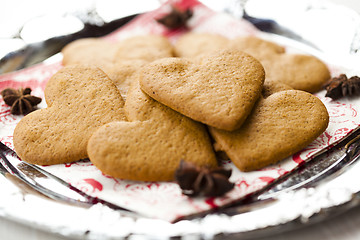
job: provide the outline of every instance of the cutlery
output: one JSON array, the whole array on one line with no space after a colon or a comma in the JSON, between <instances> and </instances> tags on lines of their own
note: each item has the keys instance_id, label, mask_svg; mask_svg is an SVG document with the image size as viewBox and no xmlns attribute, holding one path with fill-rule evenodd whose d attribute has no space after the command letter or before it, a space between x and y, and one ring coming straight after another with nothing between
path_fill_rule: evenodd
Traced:
<instances>
[{"instance_id":1,"label":"cutlery","mask_svg":"<svg viewBox=\"0 0 360 240\"><path fill-rule=\"evenodd\" d=\"M225 213L227 215L232 216L261 209L271 209L273 205L275 205L282 201L282 197L288 195L294 195L298 192L309 189L314 188L339 176L343 173L355 162L359 160L360 156L360 129L359 128L334 146L326 150L309 161L303 163L290 172L278 178L264 188L245 197L227 206L221 207L215 210L217 214ZM179 219L179 220L203 217L213 211L196 214ZM299 193L300 197L305 197L300 194Z\"/></svg>"},{"instance_id":2,"label":"cutlery","mask_svg":"<svg viewBox=\"0 0 360 240\"><path fill-rule=\"evenodd\" d=\"M90 196L54 175L35 165L21 161L14 151L1 142L0 143L0 173L7 178L9 174L15 177L42 194L52 199L85 207L90 207L99 203L107 206L113 209L120 210L130 213L131 211L99 198Z\"/></svg>"},{"instance_id":3,"label":"cutlery","mask_svg":"<svg viewBox=\"0 0 360 240\"><path fill-rule=\"evenodd\" d=\"M317 156L313 159L300 165L295 169L279 178L260 191L249 196L233 206L223 210L225 212L232 215L241 213L256 208L266 207L279 200L282 194L299 191L302 189L307 189L314 188L325 182L335 178L345 172L347 168L360 158L360 129L358 129L336 145Z\"/></svg>"},{"instance_id":4,"label":"cutlery","mask_svg":"<svg viewBox=\"0 0 360 240\"><path fill-rule=\"evenodd\" d=\"M313 159L300 165L292 171L284 175L273 182L263 189L229 206L217 210L217 212L233 215L250 211L255 209L268 207L277 201L279 196L283 193L294 191L304 188L310 188L315 186L321 182L337 176L346 171L346 167L350 165L360 157L360 128L351 134L338 144L320 154ZM117 210L122 210L129 213L136 214L129 210L106 201L102 199L90 196L54 175L35 165L21 161L14 151L9 148L0 141L0 173L8 179L9 174L15 177L42 194L52 199L77 205L87 207L100 203ZM208 212L191 215L180 219L191 219L208 214Z\"/></svg>"},{"instance_id":5,"label":"cutlery","mask_svg":"<svg viewBox=\"0 0 360 240\"><path fill-rule=\"evenodd\" d=\"M294 190L303 187L310 187L325 179L336 176L344 172L347 166L357 159L360 152L360 131L358 130L346 138L341 143L317 156L313 159L301 165L289 173L278 179L268 186L267 190L258 196L256 198L260 200L270 198L279 194L282 192Z\"/></svg>"}]
</instances>

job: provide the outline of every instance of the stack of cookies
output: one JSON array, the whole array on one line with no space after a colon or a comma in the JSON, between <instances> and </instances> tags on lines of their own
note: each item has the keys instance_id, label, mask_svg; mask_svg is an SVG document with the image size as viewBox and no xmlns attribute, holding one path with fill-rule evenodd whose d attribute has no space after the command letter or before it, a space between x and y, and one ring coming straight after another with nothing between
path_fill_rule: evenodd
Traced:
<instances>
[{"instance_id":1,"label":"stack of cookies","mask_svg":"<svg viewBox=\"0 0 360 240\"><path fill-rule=\"evenodd\" d=\"M286 53L284 48L274 43L253 37L244 37L231 40L218 35L199 33L189 33L184 35L173 45L163 36L150 35L133 37L119 42L109 42L104 39L82 39L71 43L63 49L63 68L50 79L45 90L45 97L48 107L28 114L19 123L14 132L14 144L16 152L25 161L36 164L47 165L71 162L87 158L105 174L122 179L149 181L172 181L181 159L201 167L215 168L218 164L216 152L224 152L241 171L256 170L277 162L295 153L305 147L320 135L327 127L329 119L328 113L322 102L311 94L319 90L330 77L329 71L325 64L313 56Z\"/></svg>"}]
</instances>

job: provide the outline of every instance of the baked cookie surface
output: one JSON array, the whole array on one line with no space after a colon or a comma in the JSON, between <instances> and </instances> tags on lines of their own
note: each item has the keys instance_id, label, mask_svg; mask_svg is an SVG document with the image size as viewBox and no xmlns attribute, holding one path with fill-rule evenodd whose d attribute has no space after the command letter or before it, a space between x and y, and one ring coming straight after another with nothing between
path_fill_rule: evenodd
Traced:
<instances>
[{"instance_id":1,"label":"baked cookie surface","mask_svg":"<svg viewBox=\"0 0 360 240\"><path fill-rule=\"evenodd\" d=\"M126 120L123 109L124 102L116 87L103 71L97 68L84 66L68 66L60 70L54 75L50 79L45 89L45 98L48 105L47 108L35 111L25 116L17 125L14 132L14 142L15 150L22 160L35 164L48 165L71 162L79 160L87 157L86 147L88 140L93 132L99 127L106 123L117 120Z\"/></svg>"},{"instance_id":2,"label":"baked cookie surface","mask_svg":"<svg viewBox=\"0 0 360 240\"><path fill-rule=\"evenodd\" d=\"M219 50L226 49L230 41L230 40L222 36L217 34L203 33L198 33L190 32L181 36L177 41L174 46L175 52L176 57L196 57L203 54L208 54L215 51Z\"/></svg>"},{"instance_id":3,"label":"baked cookie surface","mask_svg":"<svg viewBox=\"0 0 360 240\"><path fill-rule=\"evenodd\" d=\"M277 92L289 90L294 90L294 89L286 84L279 82L272 81L270 80L266 80L264 83L262 91L262 97L265 98L266 98L271 95Z\"/></svg>"},{"instance_id":4,"label":"baked cookie surface","mask_svg":"<svg viewBox=\"0 0 360 240\"><path fill-rule=\"evenodd\" d=\"M142 60L150 62L161 58L170 57L174 56L173 49L172 45L167 38L159 35L140 35L125 39L117 43L117 52L116 50L114 61L117 62L125 60Z\"/></svg>"},{"instance_id":5,"label":"baked cookie surface","mask_svg":"<svg viewBox=\"0 0 360 240\"><path fill-rule=\"evenodd\" d=\"M251 114L241 128L231 132L210 128L210 132L217 144L220 150L224 151L236 166L242 171L249 171L256 170L277 162L301 150L318 137L327 128L329 120L328 112L322 102L316 97L307 92L296 90L288 90L275 93L264 99L260 99Z\"/></svg>"},{"instance_id":6,"label":"baked cookie surface","mask_svg":"<svg viewBox=\"0 0 360 240\"><path fill-rule=\"evenodd\" d=\"M133 122L112 122L98 129L90 139L88 146L88 151L90 159L102 172L114 177L133 180L152 181L165 181L174 180L175 171L179 165L181 160L185 160L193 163L199 166L216 167L217 163L208 134L205 127L201 124L190 119L155 101L141 91L138 83L133 83L129 91L125 106L125 110L128 120Z\"/></svg>"},{"instance_id":7,"label":"baked cookie surface","mask_svg":"<svg viewBox=\"0 0 360 240\"><path fill-rule=\"evenodd\" d=\"M72 42L65 46L62 50L63 58L62 62L64 66L76 64L80 64L93 65L102 68L102 67L112 63L115 56L117 50L117 46L116 44L103 39L93 38L86 38L82 39L79 39Z\"/></svg>"},{"instance_id":8,"label":"baked cookie surface","mask_svg":"<svg viewBox=\"0 0 360 240\"><path fill-rule=\"evenodd\" d=\"M141 60L125 60L123 61L118 62L105 66L103 69L104 71L117 87L121 94L124 100L126 100L127 92L132 82L137 81L135 80L137 72L147 63L147 61Z\"/></svg>"},{"instance_id":9,"label":"baked cookie surface","mask_svg":"<svg viewBox=\"0 0 360 240\"><path fill-rule=\"evenodd\" d=\"M330 77L330 73L328 68L322 61L315 57L310 55L294 54L287 53L283 47L271 42L255 37L242 37L231 40L230 47L236 49L243 51L253 56L259 60L264 67L266 74L266 80L269 80L279 82L286 84L294 89L306 91L312 93L319 91L323 85Z\"/></svg>"},{"instance_id":10,"label":"baked cookie surface","mask_svg":"<svg viewBox=\"0 0 360 240\"><path fill-rule=\"evenodd\" d=\"M264 71L262 65L255 59L249 55L240 51L232 50L225 50L191 60L180 58L167 58L152 62L146 66L139 72L141 89L154 99L187 116L208 125L227 130L233 130L239 127L244 121L251 110L254 104L260 95L264 80Z\"/></svg>"}]
</instances>

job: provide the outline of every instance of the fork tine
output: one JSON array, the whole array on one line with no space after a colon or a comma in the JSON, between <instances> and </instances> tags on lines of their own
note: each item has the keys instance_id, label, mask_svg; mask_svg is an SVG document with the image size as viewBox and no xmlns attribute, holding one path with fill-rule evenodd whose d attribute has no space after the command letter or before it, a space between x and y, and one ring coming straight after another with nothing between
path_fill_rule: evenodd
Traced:
<instances>
[{"instance_id":1,"label":"fork tine","mask_svg":"<svg viewBox=\"0 0 360 240\"><path fill-rule=\"evenodd\" d=\"M0 141L0 150L5 151L7 151L9 149L4 143Z\"/></svg>"}]
</instances>

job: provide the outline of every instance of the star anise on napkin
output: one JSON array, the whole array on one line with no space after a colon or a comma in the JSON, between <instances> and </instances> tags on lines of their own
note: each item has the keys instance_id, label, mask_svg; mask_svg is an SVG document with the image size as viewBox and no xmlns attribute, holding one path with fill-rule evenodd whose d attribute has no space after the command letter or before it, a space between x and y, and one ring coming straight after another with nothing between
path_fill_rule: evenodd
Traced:
<instances>
[{"instance_id":1,"label":"star anise on napkin","mask_svg":"<svg viewBox=\"0 0 360 240\"><path fill-rule=\"evenodd\" d=\"M29 113L35 109L34 107L40 103L42 99L38 97L31 95L31 89L29 88L24 88L26 89L21 88L17 89L9 88L5 89L1 91L1 95L3 98L6 105L11 106L11 113L15 115L25 115Z\"/></svg>"},{"instance_id":2,"label":"star anise on napkin","mask_svg":"<svg viewBox=\"0 0 360 240\"><path fill-rule=\"evenodd\" d=\"M186 27L186 25L187 21L191 18L193 13L191 9L187 9L183 11L182 11L177 8L173 6L171 12L164 16L158 19L156 19L157 22L164 25L166 27L170 29L174 29L182 27Z\"/></svg>"},{"instance_id":3,"label":"star anise on napkin","mask_svg":"<svg viewBox=\"0 0 360 240\"><path fill-rule=\"evenodd\" d=\"M337 77L331 78L324 86L327 92L325 96L334 99L339 99L339 98L347 96L360 95L360 77L356 76L349 78L344 74L341 74Z\"/></svg>"},{"instance_id":4,"label":"star anise on napkin","mask_svg":"<svg viewBox=\"0 0 360 240\"><path fill-rule=\"evenodd\" d=\"M183 191L183 194L190 196L204 196L211 197L220 196L224 194L234 188L234 183L229 182L229 178L231 175L231 169L228 170L220 167L214 169L206 168L198 168L195 164L182 160L179 165L175 173L175 177L180 187Z\"/></svg>"}]
</instances>

